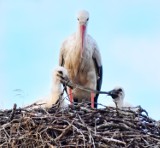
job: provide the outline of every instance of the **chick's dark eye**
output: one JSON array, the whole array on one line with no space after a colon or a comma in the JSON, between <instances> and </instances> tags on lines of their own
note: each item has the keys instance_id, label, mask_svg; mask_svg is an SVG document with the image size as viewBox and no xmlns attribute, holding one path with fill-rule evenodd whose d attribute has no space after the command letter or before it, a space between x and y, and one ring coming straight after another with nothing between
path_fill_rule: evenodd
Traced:
<instances>
[{"instance_id":1,"label":"chick's dark eye","mask_svg":"<svg viewBox=\"0 0 160 148\"><path fill-rule=\"evenodd\" d=\"M63 74L62 71L58 71L59 74Z\"/></svg>"},{"instance_id":2,"label":"chick's dark eye","mask_svg":"<svg viewBox=\"0 0 160 148\"><path fill-rule=\"evenodd\" d=\"M87 22L89 19L90 18L87 18Z\"/></svg>"},{"instance_id":3,"label":"chick's dark eye","mask_svg":"<svg viewBox=\"0 0 160 148\"><path fill-rule=\"evenodd\" d=\"M118 89L119 92L123 92L122 91L121 87L120 89Z\"/></svg>"},{"instance_id":4,"label":"chick's dark eye","mask_svg":"<svg viewBox=\"0 0 160 148\"><path fill-rule=\"evenodd\" d=\"M76 19L79 21L79 18Z\"/></svg>"}]
</instances>

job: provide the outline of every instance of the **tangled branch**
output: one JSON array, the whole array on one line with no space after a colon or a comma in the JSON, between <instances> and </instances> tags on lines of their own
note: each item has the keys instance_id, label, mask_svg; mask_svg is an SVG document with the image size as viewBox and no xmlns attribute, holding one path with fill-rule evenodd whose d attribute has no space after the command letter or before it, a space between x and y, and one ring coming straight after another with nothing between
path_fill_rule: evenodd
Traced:
<instances>
[{"instance_id":1,"label":"tangled branch","mask_svg":"<svg viewBox=\"0 0 160 148\"><path fill-rule=\"evenodd\" d=\"M93 109L87 106L82 103L63 109L60 109L57 104L51 108L47 110L39 107L36 109L31 108L37 104L33 104L24 108L17 108L15 104L12 110L8 110L0 111L0 147L52 147L50 148L59 147L95 147L93 148L102 147L110 147L115 148L124 147L128 148L137 147L160 147L160 126L159 122L152 119L147 116L140 107L137 107L137 111L134 111L129 108L124 110L118 110L118 114L116 109L112 107L107 107L103 109Z\"/></svg>"}]
</instances>

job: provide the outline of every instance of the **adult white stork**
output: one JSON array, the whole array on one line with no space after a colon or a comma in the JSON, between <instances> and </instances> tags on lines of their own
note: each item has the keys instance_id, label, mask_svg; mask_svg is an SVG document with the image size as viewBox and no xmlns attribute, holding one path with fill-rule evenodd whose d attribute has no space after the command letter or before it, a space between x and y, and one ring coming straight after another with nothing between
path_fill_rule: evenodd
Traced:
<instances>
[{"instance_id":1,"label":"adult white stork","mask_svg":"<svg viewBox=\"0 0 160 148\"><path fill-rule=\"evenodd\" d=\"M77 18L78 24L78 31L68 37L63 43L61 47L59 59L59 63L60 65L65 67L68 71L69 77L72 82L89 88L99 90L101 89L102 81L102 67L101 56L96 42L91 36L87 34L87 27L89 20L89 14L87 11L83 10L78 12ZM70 88L69 91L71 104L73 100L73 99L78 101L79 102L83 100L87 100L87 101L91 99L91 106L97 108L97 102L98 96L99 94L90 93L86 91L81 90L77 88L78 89L73 89L72 93Z\"/></svg>"}]
</instances>

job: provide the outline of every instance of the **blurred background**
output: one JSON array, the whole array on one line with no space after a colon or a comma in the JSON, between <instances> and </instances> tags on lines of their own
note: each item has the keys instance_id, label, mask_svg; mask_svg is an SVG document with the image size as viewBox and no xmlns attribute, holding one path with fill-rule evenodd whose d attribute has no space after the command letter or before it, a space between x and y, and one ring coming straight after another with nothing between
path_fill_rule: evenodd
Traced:
<instances>
[{"instance_id":1,"label":"blurred background","mask_svg":"<svg viewBox=\"0 0 160 148\"><path fill-rule=\"evenodd\" d=\"M13 103L17 103L18 107L30 104L40 98L46 97L50 92L52 82L52 71L58 64L60 45L66 37L76 31L77 27L77 23L76 14L78 10L85 9L89 11L90 15L90 20L88 26L88 33L96 40L102 54L103 68L104 69L102 90L107 91L112 89L116 86L122 86L125 91L125 100L134 105L140 105L148 111L150 117L159 120L160 102L160 57L159 59L160 51L160 0L136 0L132 1L124 0L121 1L117 0L112 1L104 0L99 1L87 0L69 0L71 1L63 0L0 0L0 109L12 108ZM106 105L112 101L111 98L101 94L99 98L99 103Z\"/></svg>"}]
</instances>

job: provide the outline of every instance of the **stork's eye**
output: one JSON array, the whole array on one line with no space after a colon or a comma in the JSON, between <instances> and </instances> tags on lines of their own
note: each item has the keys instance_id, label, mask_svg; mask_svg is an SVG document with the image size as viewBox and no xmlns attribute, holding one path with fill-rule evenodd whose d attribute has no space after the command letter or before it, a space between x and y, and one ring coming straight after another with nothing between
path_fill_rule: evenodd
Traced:
<instances>
[{"instance_id":1,"label":"stork's eye","mask_svg":"<svg viewBox=\"0 0 160 148\"><path fill-rule=\"evenodd\" d=\"M87 22L89 19L90 18L87 18Z\"/></svg>"},{"instance_id":2,"label":"stork's eye","mask_svg":"<svg viewBox=\"0 0 160 148\"><path fill-rule=\"evenodd\" d=\"M79 18L76 19L79 21Z\"/></svg>"}]
</instances>

